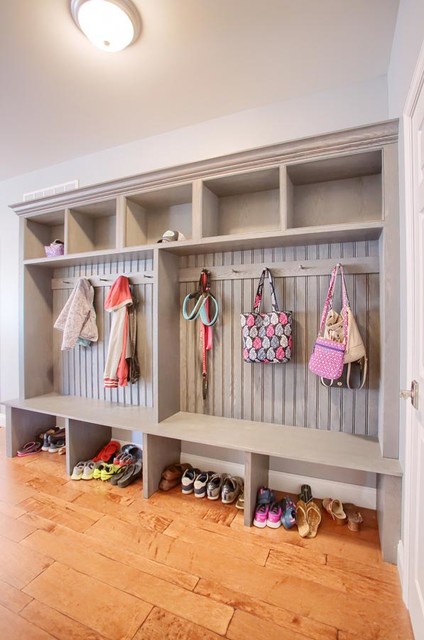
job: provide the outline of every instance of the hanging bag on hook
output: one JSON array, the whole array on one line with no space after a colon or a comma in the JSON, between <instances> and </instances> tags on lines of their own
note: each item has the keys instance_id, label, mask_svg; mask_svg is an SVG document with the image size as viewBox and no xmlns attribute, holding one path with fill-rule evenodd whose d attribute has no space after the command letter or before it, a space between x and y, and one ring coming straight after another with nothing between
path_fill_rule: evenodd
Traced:
<instances>
[{"instance_id":1,"label":"hanging bag on hook","mask_svg":"<svg viewBox=\"0 0 424 640\"><path fill-rule=\"evenodd\" d=\"M338 264L333 269L328 292L322 314L319 335L315 343L309 364L310 370L320 376L322 384L328 387L332 386L359 389L363 387L367 373L367 362L366 351L355 319L351 309L342 265ZM342 293L342 308L340 314L332 308L335 287L339 270L341 275Z\"/></svg>"},{"instance_id":2,"label":"hanging bag on hook","mask_svg":"<svg viewBox=\"0 0 424 640\"><path fill-rule=\"evenodd\" d=\"M242 337L243 343L243 359L249 363L286 363L290 360L292 352L292 312L279 310L271 271L266 267L261 274L252 312L241 314ZM261 313L263 289L266 275L268 277L271 293L272 311L267 313Z\"/></svg>"}]
</instances>

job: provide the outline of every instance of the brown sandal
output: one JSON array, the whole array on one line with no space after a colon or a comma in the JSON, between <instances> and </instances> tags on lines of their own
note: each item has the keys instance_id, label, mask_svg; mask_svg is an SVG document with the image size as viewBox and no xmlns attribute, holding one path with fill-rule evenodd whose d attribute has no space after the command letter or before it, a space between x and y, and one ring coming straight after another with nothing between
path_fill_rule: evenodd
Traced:
<instances>
[{"instance_id":1,"label":"brown sandal","mask_svg":"<svg viewBox=\"0 0 424 640\"><path fill-rule=\"evenodd\" d=\"M310 528L307 515L307 506L303 500L299 500L296 505L296 521L298 529L299 535L302 537L308 537L310 532Z\"/></svg>"},{"instance_id":2,"label":"brown sandal","mask_svg":"<svg viewBox=\"0 0 424 640\"><path fill-rule=\"evenodd\" d=\"M307 515L310 530L307 536L308 538L312 538L316 537L319 526L321 522L321 511L318 505L312 500L306 505Z\"/></svg>"},{"instance_id":3,"label":"brown sandal","mask_svg":"<svg viewBox=\"0 0 424 640\"><path fill-rule=\"evenodd\" d=\"M323 508L329 513L333 520L335 520L338 525L344 525L347 521L347 516L343 508L343 504L339 499L325 498L322 502Z\"/></svg>"},{"instance_id":4,"label":"brown sandal","mask_svg":"<svg viewBox=\"0 0 424 640\"><path fill-rule=\"evenodd\" d=\"M346 504L345 509L347 517L349 530L355 532L359 532L361 528L361 524L363 523L363 519L361 514L356 506L352 504Z\"/></svg>"}]
</instances>

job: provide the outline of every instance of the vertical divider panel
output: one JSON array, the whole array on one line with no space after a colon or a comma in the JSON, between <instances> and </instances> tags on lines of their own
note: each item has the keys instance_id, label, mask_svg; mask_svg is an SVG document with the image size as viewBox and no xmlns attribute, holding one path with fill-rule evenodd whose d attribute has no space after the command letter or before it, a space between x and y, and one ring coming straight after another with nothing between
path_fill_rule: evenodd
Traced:
<instances>
[{"instance_id":1,"label":"vertical divider panel","mask_svg":"<svg viewBox=\"0 0 424 640\"><path fill-rule=\"evenodd\" d=\"M203 235L203 190L204 186L202 180L194 180L192 187L192 239L196 242L200 241Z\"/></svg>"},{"instance_id":2,"label":"vertical divider panel","mask_svg":"<svg viewBox=\"0 0 424 640\"><path fill-rule=\"evenodd\" d=\"M148 498L157 491L162 471L167 466L175 463L179 463L181 451L181 440L174 439L143 433L143 497Z\"/></svg>"},{"instance_id":3,"label":"vertical divider panel","mask_svg":"<svg viewBox=\"0 0 424 640\"><path fill-rule=\"evenodd\" d=\"M115 247L118 249L124 248L125 244L126 236L125 231L126 219L126 198L121 195L117 197L116 204L116 234Z\"/></svg>"},{"instance_id":4,"label":"vertical divider panel","mask_svg":"<svg viewBox=\"0 0 424 640\"><path fill-rule=\"evenodd\" d=\"M280 204L280 221L281 231L287 231L288 227L291 226L290 215L293 204L293 186L287 172L287 166L281 165L279 171Z\"/></svg>"},{"instance_id":5,"label":"vertical divider panel","mask_svg":"<svg viewBox=\"0 0 424 640\"><path fill-rule=\"evenodd\" d=\"M253 521L257 492L261 486L268 487L269 465L269 456L250 452L245 452L245 467L244 490L244 525L251 526Z\"/></svg>"},{"instance_id":6,"label":"vertical divider panel","mask_svg":"<svg viewBox=\"0 0 424 640\"><path fill-rule=\"evenodd\" d=\"M156 320L153 333L154 391L154 407L156 407L158 422L179 411L180 407L180 318L178 268L179 264L177 256L164 250L154 249L154 269L156 286L154 292L153 316Z\"/></svg>"}]
</instances>

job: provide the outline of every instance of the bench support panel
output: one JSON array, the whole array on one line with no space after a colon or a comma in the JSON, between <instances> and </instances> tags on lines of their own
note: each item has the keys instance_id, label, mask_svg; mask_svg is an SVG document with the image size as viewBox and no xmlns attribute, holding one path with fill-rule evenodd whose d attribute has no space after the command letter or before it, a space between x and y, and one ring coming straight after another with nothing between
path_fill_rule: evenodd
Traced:
<instances>
[{"instance_id":1,"label":"bench support panel","mask_svg":"<svg viewBox=\"0 0 424 640\"><path fill-rule=\"evenodd\" d=\"M402 494L402 478L377 474L377 514L382 555L383 560L393 564L397 564L397 550L399 541L401 537L401 516Z\"/></svg>"},{"instance_id":2,"label":"bench support panel","mask_svg":"<svg viewBox=\"0 0 424 640\"><path fill-rule=\"evenodd\" d=\"M167 466L171 464L179 463L181 451L181 440L169 438L143 433L143 497L148 498L157 491L162 471Z\"/></svg>"}]
</instances>

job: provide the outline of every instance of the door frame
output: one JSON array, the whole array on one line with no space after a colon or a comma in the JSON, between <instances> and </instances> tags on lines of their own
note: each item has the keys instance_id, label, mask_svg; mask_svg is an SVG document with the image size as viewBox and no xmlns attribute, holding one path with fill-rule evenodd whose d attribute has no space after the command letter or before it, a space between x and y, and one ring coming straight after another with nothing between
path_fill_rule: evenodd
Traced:
<instances>
[{"instance_id":1,"label":"door frame","mask_svg":"<svg viewBox=\"0 0 424 640\"><path fill-rule=\"evenodd\" d=\"M408 273L414 273L414 247L413 224L414 189L413 182L412 151L412 115L421 90L424 90L424 43L416 65L402 115L403 169L403 180L400 184L400 196L404 195L400 199L400 214L404 221L404 233L401 253L403 249L403 271L401 275L404 285L404 295L400 302L404 309L403 320L400 328L404 333L405 354L401 363L401 382L402 388L408 389L413 378L414 336L414 278L407 278ZM410 552L412 545L411 508L414 495L412 483L413 424L414 410L410 401L401 404L400 411L400 435L404 427L405 436L403 457L403 483L402 526L402 536L398 549L398 567L402 588L403 598L407 607L409 607L409 583L411 572ZM424 402L424 389L421 389L421 402Z\"/></svg>"}]
</instances>

